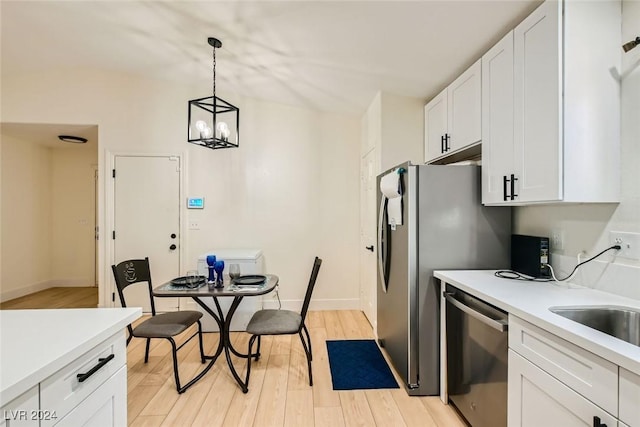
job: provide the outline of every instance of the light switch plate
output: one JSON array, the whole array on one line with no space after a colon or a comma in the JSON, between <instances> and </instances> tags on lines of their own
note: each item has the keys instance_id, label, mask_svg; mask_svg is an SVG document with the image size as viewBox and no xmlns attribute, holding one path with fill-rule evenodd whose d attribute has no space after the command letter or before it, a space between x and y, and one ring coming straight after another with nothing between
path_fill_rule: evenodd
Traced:
<instances>
[{"instance_id":1,"label":"light switch plate","mask_svg":"<svg viewBox=\"0 0 640 427\"><path fill-rule=\"evenodd\" d=\"M610 231L610 245L620 245L621 249L616 253L616 257L618 257L636 260L640 260L640 233L623 232L615 231Z\"/></svg>"}]
</instances>

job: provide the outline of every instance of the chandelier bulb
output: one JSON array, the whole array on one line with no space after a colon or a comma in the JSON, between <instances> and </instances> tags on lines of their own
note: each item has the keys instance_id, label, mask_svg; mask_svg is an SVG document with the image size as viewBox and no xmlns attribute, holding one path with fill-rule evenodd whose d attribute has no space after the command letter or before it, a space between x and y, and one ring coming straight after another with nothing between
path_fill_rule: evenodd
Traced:
<instances>
[{"instance_id":1,"label":"chandelier bulb","mask_svg":"<svg viewBox=\"0 0 640 427\"><path fill-rule=\"evenodd\" d=\"M207 126L205 121L199 120L195 123L195 124L196 129L202 132L206 129Z\"/></svg>"}]
</instances>

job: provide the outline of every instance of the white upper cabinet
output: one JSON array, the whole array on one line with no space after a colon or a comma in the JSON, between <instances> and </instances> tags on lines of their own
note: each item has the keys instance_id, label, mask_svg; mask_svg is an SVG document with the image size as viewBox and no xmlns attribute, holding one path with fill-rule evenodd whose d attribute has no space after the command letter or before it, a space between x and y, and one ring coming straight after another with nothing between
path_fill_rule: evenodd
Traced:
<instances>
[{"instance_id":1,"label":"white upper cabinet","mask_svg":"<svg viewBox=\"0 0 640 427\"><path fill-rule=\"evenodd\" d=\"M509 34L483 57L483 204L522 204L568 202L617 202L619 197L620 98L619 75L621 56L621 5L619 1L569 2L547 0L514 29L512 39ZM511 75L509 71L509 58L513 58ZM509 109L509 93L513 103Z\"/></svg>"},{"instance_id":2,"label":"white upper cabinet","mask_svg":"<svg viewBox=\"0 0 640 427\"><path fill-rule=\"evenodd\" d=\"M513 126L513 107L514 103L513 94L513 30L482 57L482 141L482 194L484 203L497 203L504 200L504 185L503 178L512 172L514 155Z\"/></svg>"},{"instance_id":3,"label":"white upper cabinet","mask_svg":"<svg viewBox=\"0 0 640 427\"><path fill-rule=\"evenodd\" d=\"M480 142L482 137L481 128L482 123L481 116L481 99L482 95L481 86L481 60L478 60L444 90L429 102L424 108L425 124L425 162L431 162L451 155Z\"/></svg>"}]
</instances>

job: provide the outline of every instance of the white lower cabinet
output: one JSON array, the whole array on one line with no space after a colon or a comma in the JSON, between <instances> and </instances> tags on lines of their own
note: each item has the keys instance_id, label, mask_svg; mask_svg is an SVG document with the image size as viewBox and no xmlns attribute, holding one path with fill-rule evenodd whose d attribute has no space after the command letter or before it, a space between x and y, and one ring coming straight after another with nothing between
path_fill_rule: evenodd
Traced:
<instances>
[{"instance_id":1,"label":"white lower cabinet","mask_svg":"<svg viewBox=\"0 0 640 427\"><path fill-rule=\"evenodd\" d=\"M515 316L509 316L508 398L508 427L529 427L545 425L567 427L578 426L601 427L640 427L640 376Z\"/></svg>"},{"instance_id":2,"label":"white lower cabinet","mask_svg":"<svg viewBox=\"0 0 640 427\"><path fill-rule=\"evenodd\" d=\"M1 408L0 427L48 427L59 426L78 427L82 426L101 427L118 427L127 425L127 377L125 331L120 331L88 351Z\"/></svg>"},{"instance_id":3,"label":"white lower cabinet","mask_svg":"<svg viewBox=\"0 0 640 427\"><path fill-rule=\"evenodd\" d=\"M40 425L39 420L40 411L39 404L39 387L36 385L10 402L0 408L0 427L36 427Z\"/></svg>"},{"instance_id":4,"label":"white lower cabinet","mask_svg":"<svg viewBox=\"0 0 640 427\"><path fill-rule=\"evenodd\" d=\"M572 427L597 426L598 421L608 427L614 427L619 424L614 417L512 350L509 350L508 399L509 403L508 414L508 427L524 427L555 426Z\"/></svg>"},{"instance_id":5,"label":"white lower cabinet","mask_svg":"<svg viewBox=\"0 0 640 427\"><path fill-rule=\"evenodd\" d=\"M623 368L620 368L619 389L619 419L623 422L633 426L640 426L640 375L635 374Z\"/></svg>"}]
</instances>

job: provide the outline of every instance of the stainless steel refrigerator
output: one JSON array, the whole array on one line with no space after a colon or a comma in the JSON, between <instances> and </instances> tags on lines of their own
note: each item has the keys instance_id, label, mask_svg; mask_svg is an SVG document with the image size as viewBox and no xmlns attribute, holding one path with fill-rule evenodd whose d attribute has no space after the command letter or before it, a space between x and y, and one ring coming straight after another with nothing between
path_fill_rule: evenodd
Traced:
<instances>
[{"instance_id":1,"label":"stainless steel refrigerator","mask_svg":"<svg viewBox=\"0 0 640 427\"><path fill-rule=\"evenodd\" d=\"M440 284L433 276L433 271L439 269L490 269L509 268L511 224L511 207L484 207L481 203L480 167L471 165L415 165L404 163L379 175L377 180L378 222L377 334L380 345L385 348L409 395L439 395L440 377ZM381 180L390 173L397 174L398 194L396 198L383 195L380 189ZM388 188L389 177L385 179Z\"/></svg>"}]
</instances>

